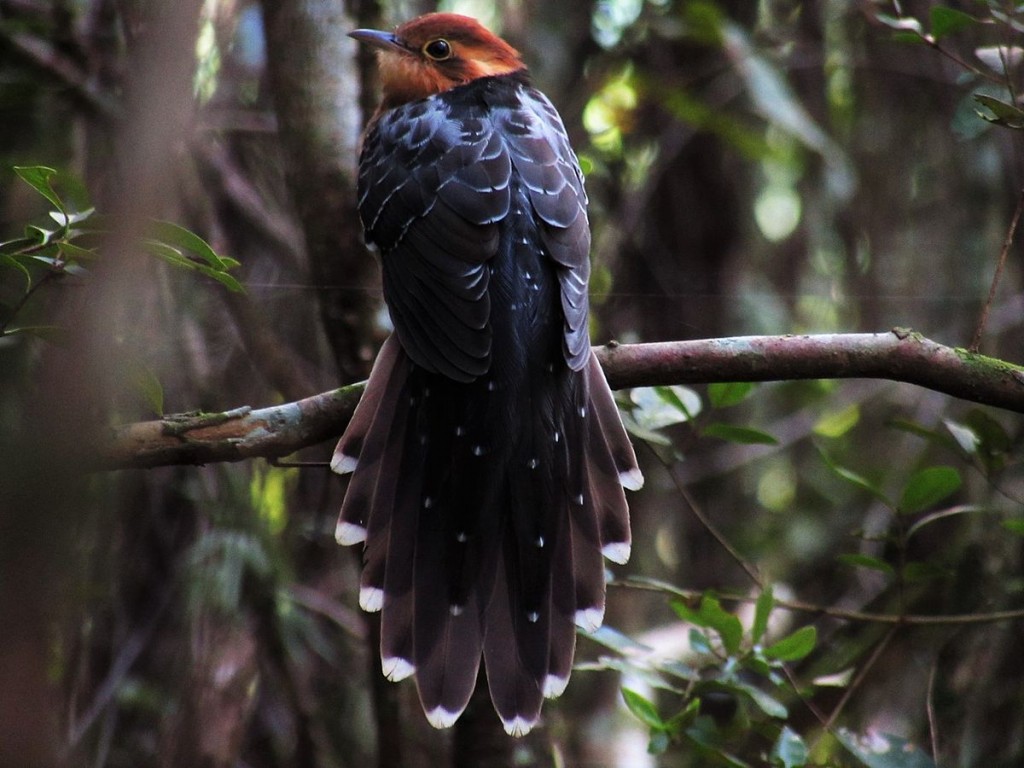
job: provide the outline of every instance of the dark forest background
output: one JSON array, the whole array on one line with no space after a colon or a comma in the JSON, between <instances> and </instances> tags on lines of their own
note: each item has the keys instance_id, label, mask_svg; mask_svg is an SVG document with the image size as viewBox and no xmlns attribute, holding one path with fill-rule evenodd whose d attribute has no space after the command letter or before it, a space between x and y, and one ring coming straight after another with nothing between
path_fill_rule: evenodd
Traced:
<instances>
[{"instance_id":1,"label":"dark forest background","mask_svg":"<svg viewBox=\"0 0 1024 768\"><path fill-rule=\"evenodd\" d=\"M358 553L337 547L332 534L345 483L324 468L332 442L306 448L290 459L83 473L91 438L112 426L169 414L284 403L364 378L387 329L375 260L362 246L352 187L359 133L376 100L373 58L344 35L355 27L386 27L437 7L436 3L323 0L0 0L0 311L0 765L283 767L462 765L669 766L1019 766L1024 764L1024 484L1021 415L878 379L642 389L621 393L648 482L632 499L635 544L629 565L615 568L605 632L579 641L579 669L562 699L545 705L545 727L522 742L506 740L487 702L474 705L453 731L437 733L423 722L412 683L386 684L374 653L374 621L357 610ZM468 0L440 6L478 16L522 51L538 84L560 109L587 176L594 236L593 343L912 329L953 347L967 347L988 304L980 351L1011 362L1024 361L1024 289L1021 246L1010 246L993 300L986 298L1024 186L1019 110L1024 12L1009 0L946 3L801 0ZM188 231L237 262L200 258Z\"/></svg>"}]
</instances>

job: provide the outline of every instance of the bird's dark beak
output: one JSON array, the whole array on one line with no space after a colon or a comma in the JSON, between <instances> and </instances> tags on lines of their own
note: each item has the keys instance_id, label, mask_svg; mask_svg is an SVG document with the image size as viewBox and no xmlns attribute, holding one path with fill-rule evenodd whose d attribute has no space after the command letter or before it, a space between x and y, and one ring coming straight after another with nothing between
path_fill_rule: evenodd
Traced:
<instances>
[{"instance_id":1,"label":"bird's dark beak","mask_svg":"<svg viewBox=\"0 0 1024 768\"><path fill-rule=\"evenodd\" d=\"M348 33L348 36L360 42L366 43L373 46L387 50L406 50L398 41L395 35L391 32L368 29L358 29Z\"/></svg>"}]
</instances>

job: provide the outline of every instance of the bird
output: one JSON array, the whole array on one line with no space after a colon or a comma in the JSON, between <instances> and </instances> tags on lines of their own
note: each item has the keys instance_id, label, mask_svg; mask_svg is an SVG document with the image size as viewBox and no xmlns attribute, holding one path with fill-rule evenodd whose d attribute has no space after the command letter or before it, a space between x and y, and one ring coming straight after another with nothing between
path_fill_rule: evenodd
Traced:
<instances>
[{"instance_id":1,"label":"bird","mask_svg":"<svg viewBox=\"0 0 1024 768\"><path fill-rule=\"evenodd\" d=\"M438 729L452 726L465 709L483 665L491 700L507 734L522 737L538 723L544 699L558 697L568 684L578 627L591 632L602 625L605 607L605 559L624 564L630 556L629 514L624 489L639 490L644 480L609 387L590 345L588 292L590 236L583 176L560 116L548 98L535 88L520 53L469 16L433 12L386 31L359 28L348 35L376 50L382 98L363 135L358 167L357 204L366 242L380 259L383 293L394 330L379 350L363 394L331 460L332 469L350 477L335 533L339 544L364 546L358 601L365 611L380 611L380 655L383 674L393 682L413 676L427 721Z\"/></svg>"}]
</instances>

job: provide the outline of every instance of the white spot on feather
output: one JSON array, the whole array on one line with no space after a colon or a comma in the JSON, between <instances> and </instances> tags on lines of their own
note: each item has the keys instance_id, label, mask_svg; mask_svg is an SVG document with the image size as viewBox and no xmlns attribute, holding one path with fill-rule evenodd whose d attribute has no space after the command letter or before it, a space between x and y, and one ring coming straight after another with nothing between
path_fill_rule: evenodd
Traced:
<instances>
[{"instance_id":1,"label":"white spot on feather","mask_svg":"<svg viewBox=\"0 0 1024 768\"><path fill-rule=\"evenodd\" d=\"M588 632L592 632L598 629L603 623L604 611L603 607L594 607L575 611L575 624Z\"/></svg>"},{"instance_id":2,"label":"white spot on feather","mask_svg":"<svg viewBox=\"0 0 1024 768\"><path fill-rule=\"evenodd\" d=\"M536 719L532 720L528 720L522 717L516 717L509 720L502 720L504 729L509 735L517 738L524 736L530 732L536 723Z\"/></svg>"},{"instance_id":3,"label":"white spot on feather","mask_svg":"<svg viewBox=\"0 0 1024 768\"><path fill-rule=\"evenodd\" d=\"M350 546L365 541L366 537L366 531L365 527L352 523L343 521L339 521L336 528L335 537L338 544L345 546Z\"/></svg>"},{"instance_id":4,"label":"white spot on feather","mask_svg":"<svg viewBox=\"0 0 1024 768\"><path fill-rule=\"evenodd\" d=\"M427 720L434 728L441 729L451 727L457 720L462 712L452 712L440 706L426 713Z\"/></svg>"},{"instance_id":5,"label":"white spot on feather","mask_svg":"<svg viewBox=\"0 0 1024 768\"><path fill-rule=\"evenodd\" d=\"M632 491L640 490L644 484L644 477L642 473L639 469L635 467L619 474L619 482L625 488Z\"/></svg>"},{"instance_id":6,"label":"white spot on feather","mask_svg":"<svg viewBox=\"0 0 1024 768\"><path fill-rule=\"evenodd\" d=\"M380 611L382 608L384 600L384 591L378 588L369 586L361 586L359 593L359 602L360 606L364 611L372 613Z\"/></svg>"},{"instance_id":7,"label":"white spot on feather","mask_svg":"<svg viewBox=\"0 0 1024 768\"><path fill-rule=\"evenodd\" d=\"M335 473L342 474L347 474L352 472L356 469L358 462L357 458L341 453L335 453L332 458L330 466Z\"/></svg>"},{"instance_id":8,"label":"white spot on feather","mask_svg":"<svg viewBox=\"0 0 1024 768\"><path fill-rule=\"evenodd\" d=\"M415 667L408 661L399 657L386 657L382 659L382 670L384 675L390 682L397 682L407 678L415 672Z\"/></svg>"},{"instance_id":9,"label":"white spot on feather","mask_svg":"<svg viewBox=\"0 0 1024 768\"><path fill-rule=\"evenodd\" d=\"M568 683L569 677L562 678L555 675L550 674L545 677L543 688L543 693L544 697L549 699L556 698L563 693Z\"/></svg>"},{"instance_id":10,"label":"white spot on feather","mask_svg":"<svg viewBox=\"0 0 1024 768\"><path fill-rule=\"evenodd\" d=\"M631 553L631 546L629 542L619 542L607 544L602 548L602 554L609 560L618 564L625 564L629 560Z\"/></svg>"}]
</instances>

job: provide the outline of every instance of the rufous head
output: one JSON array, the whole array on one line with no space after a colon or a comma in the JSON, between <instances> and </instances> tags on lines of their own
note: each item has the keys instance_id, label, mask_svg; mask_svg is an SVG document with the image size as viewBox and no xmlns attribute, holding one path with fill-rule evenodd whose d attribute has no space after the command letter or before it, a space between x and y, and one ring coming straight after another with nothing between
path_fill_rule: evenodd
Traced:
<instances>
[{"instance_id":1,"label":"rufous head","mask_svg":"<svg viewBox=\"0 0 1024 768\"><path fill-rule=\"evenodd\" d=\"M397 27L393 32L363 29L352 31L348 36L377 48L384 101L382 107L387 108L440 93L483 77L498 76L524 70L525 66L518 52L471 17L446 13L433 13L418 17Z\"/></svg>"}]
</instances>

